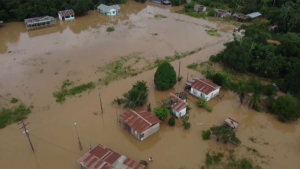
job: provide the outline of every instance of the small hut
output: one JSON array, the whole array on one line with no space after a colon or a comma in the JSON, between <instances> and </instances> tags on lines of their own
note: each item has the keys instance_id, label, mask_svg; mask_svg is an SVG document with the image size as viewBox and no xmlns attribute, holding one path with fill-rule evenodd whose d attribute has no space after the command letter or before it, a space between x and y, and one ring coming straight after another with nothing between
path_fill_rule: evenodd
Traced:
<instances>
[{"instance_id":1,"label":"small hut","mask_svg":"<svg viewBox=\"0 0 300 169\"><path fill-rule=\"evenodd\" d=\"M238 122L233 119L229 117L228 118L224 120L224 124L226 127L230 127L232 130L236 130L239 124L239 122Z\"/></svg>"},{"instance_id":2,"label":"small hut","mask_svg":"<svg viewBox=\"0 0 300 169\"><path fill-rule=\"evenodd\" d=\"M247 15L245 16L247 16L251 19L254 19L259 17L263 15L262 14L258 12L254 12L252 13L251 13Z\"/></svg>"},{"instance_id":3,"label":"small hut","mask_svg":"<svg viewBox=\"0 0 300 169\"><path fill-rule=\"evenodd\" d=\"M48 16L43 17L29 18L24 20L25 25L27 29L27 30L40 28L50 26L52 26L56 24L56 21L54 17Z\"/></svg>"},{"instance_id":4,"label":"small hut","mask_svg":"<svg viewBox=\"0 0 300 169\"><path fill-rule=\"evenodd\" d=\"M246 22L249 21L249 17L239 13L234 13L236 14L232 15L232 19L236 21L242 22Z\"/></svg>"},{"instance_id":5,"label":"small hut","mask_svg":"<svg viewBox=\"0 0 300 169\"><path fill-rule=\"evenodd\" d=\"M231 16L231 13L221 9L215 9L215 17L217 17L226 18Z\"/></svg>"},{"instance_id":6,"label":"small hut","mask_svg":"<svg viewBox=\"0 0 300 169\"><path fill-rule=\"evenodd\" d=\"M114 5L108 6L104 4L100 4L97 8L99 11L101 13L108 16L114 16L120 12L120 6L118 5Z\"/></svg>"},{"instance_id":7,"label":"small hut","mask_svg":"<svg viewBox=\"0 0 300 169\"><path fill-rule=\"evenodd\" d=\"M194 6L194 10L198 12L205 12L206 11L206 7L203 5L197 4Z\"/></svg>"},{"instance_id":8,"label":"small hut","mask_svg":"<svg viewBox=\"0 0 300 169\"><path fill-rule=\"evenodd\" d=\"M58 14L59 19L62 21L74 20L75 18L75 12L71 9L69 10L59 11Z\"/></svg>"}]
</instances>

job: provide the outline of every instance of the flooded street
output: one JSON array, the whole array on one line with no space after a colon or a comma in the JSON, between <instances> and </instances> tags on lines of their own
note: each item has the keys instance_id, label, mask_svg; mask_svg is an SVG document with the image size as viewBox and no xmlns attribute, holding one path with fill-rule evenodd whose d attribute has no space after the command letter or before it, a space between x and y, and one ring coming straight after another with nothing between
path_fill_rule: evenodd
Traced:
<instances>
[{"instance_id":1,"label":"flooded street","mask_svg":"<svg viewBox=\"0 0 300 169\"><path fill-rule=\"evenodd\" d=\"M206 141L202 140L201 131L206 130L215 125L219 125L228 117L232 117L240 123L236 133L242 144L235 149L238 157L246 157L252 159L263 168L278 169L286 168L293 169L300 168L299 154L300 150L299 122L283 124L270 114L264 113L259 113L240 105L238 96L227 90L220 90L224 96L222 100L213 99L207 103L214 109L211 113L196 107L195 99L189 96L187 101L192 109L189 115L191 124L191 130L183 130L181 119L176 121L175 127L169 127L166 121L162 122L160 131L142 142L138 140L120 126L116 119L117 115L123 112L122 107L111 104L113 100L129 90L137 80L145 80L149 88L149 95L148 99L153 109L172 92L183 92L184 80L197 76L203 77L200 73L190 70L186 66L194 62L207 61L210 55L216 54L224 48L223 43L230 40L234 26L228 24L193 18L175 13L173 8L160 6L156 4L143 4L130 1L121 6L121 13L115 17L109 18L91 10L86 16L78 17L72 22L61 22L57 20L56 26L32 31L27 31L23 23L9 23L0 28L0 100L13 97L20 99L26 105L34 105L32 112L28 117L28 128L35 151L33 154L27 139L16 123L0 129L0 168L25 169L79 169L78 159L88 151L90 146L101 144L137 161L144 160L153 157L155 161L149 164L149 169L178 169L183 166L189 169L198 169L204 164L205 154L208 150L224 151L234 147L230 145L224 145L213 140ZM97 81L104 76L97 71L99 67L133 53L138 53L144 58L153 62L157 59L162 59L166 56L173 56L175 52L184 52L194 50L200 47L201 51L185 58L181 59L181 73L183 80L174 86L171 90L162 92L156 90L153 82L156 69L146 71L136 76L112 82L105 86L97 85L96 89L68 98L61 104L56 102L52 92L58 91L63 82L68 79L79 84ZM204 31L209 28L217 28L222 37L214 37L209 35ZM74 125L76 121L79 136L83 147L81 152L78 147L76 131ZM101 92L104 113L100 115L99 94ZM254 148L259 152L260 156L248 151L244 146ZM113 26L116 31L108 33L105 28ZM171 63L178 72L178 60ZM167 18L155 18L156 13L167 16ZM195 123L206 123L200 127Z\"/></svg>"}]
</instances>

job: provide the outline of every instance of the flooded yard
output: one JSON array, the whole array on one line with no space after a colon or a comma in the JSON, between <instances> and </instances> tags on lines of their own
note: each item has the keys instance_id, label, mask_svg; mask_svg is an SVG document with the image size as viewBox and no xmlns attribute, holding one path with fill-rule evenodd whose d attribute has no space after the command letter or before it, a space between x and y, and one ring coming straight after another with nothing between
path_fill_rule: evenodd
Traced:
<instances>
[{"instance_id":1,"label":"flooded yard","mask_svg":"<svg viewBox=\"0 0 300 169\"><path fill-rule=\"evenodd\" d=\"M172 92L183 92L184 80L202 76L200 73L187 69L187 65L201 61L207 61L210 55L216 54L224 48L223 44L231 39L234 26L224 23L194 18L174 13L175 8L165 7L153 3L143 4L129 1L121 6L121 13L115 17L107 17L91 10L86 16L78 17L72 22L61 22L57 20L56 26L38 30L27 31L23 23L9 23L0 28L0 103L12 97L17 98L26 105L33 105L32 113L28 117L28 128L35 152L31 151L27 138L16 123L0 129L0 168L45 169L73 169L80 168L77 160L89 150L90 146L101 144L137 161L145 160L152 156L155 160L149 164L149 169L178 169L182 167L189 169L197 169L204 165L205 153L209 151L226 151L234 148L237 156L249 158L264 168L277 169L286 168L295 169L300 168L300 163L298 159L300 150L299 135L300 128L298 122L284 124L280 122L272 115L265 113L259 113L240 105L238 96L232 92L222 89L223 99L215 98L207 103L214 109L211 113L196 106L194 97L189 96L187 101L191 108L190 115L191 129L183 130L181 119L176 121L175 127L169 127L166 121L162 122L160 131L141 142L121 127L117 121L117 115L124 111L121 106L112 105L113 100L129 90L137 80L145 80L149 88L148 102L154 107L161 105L162 101ZM101 81L106 75L98 69L118 59L137 53L141 59L135 66L143 72L135 76L113 81L106 85L96 83L96 89L66 98L65 103L56 103L53 93L59 90L63 82L68 79L78 84ZM202 48L193 54L181 59L181 73L183 80L174 86L171 90L162 92L156 90L153 82L156 69L142 69L149 63L153 63L158 59L163 59L167 56L173 56L175 52L181 53L194 50ZM215 125L220 125L229 116L240 123L235 135L243 142L238 148L231 145L224 145L213 140L206 141L202 140L201 131L206 130ZM79 151L74 123L77 123L78 132L84 150ZM206 33L206 29L217 29L221 37L211 36ZM100 114L99 92L101 95L104 113ZM171 63L178 72L179 61L175 60ZM247 146L257 150L259 154L247 151ZM112 32L106 32L107 26L116 29ZM206 123L202 126L196 125L196 123ZM158 14L167 18L157 18Z\"/></svg>"}]
</instances>

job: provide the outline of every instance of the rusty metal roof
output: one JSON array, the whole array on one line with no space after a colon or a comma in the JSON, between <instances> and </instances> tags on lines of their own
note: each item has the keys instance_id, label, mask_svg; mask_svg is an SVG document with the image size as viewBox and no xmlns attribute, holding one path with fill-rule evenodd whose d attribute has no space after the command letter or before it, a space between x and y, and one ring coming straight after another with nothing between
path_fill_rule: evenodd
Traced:
<instances>
[{"instance_id":1,"label":"rusty metal roof","mask_svg":"<svg viewBox=\"0 0 300 169\"><path fill-rule=\"evenodd\" d=\"M137 111L137 112L133 110L129 110L118 116L123 119L126 124L128 125L139 134L141 134L150 127L155 124L160 123L160 121L156 116L149 112L145 110Z\"/></svg>"},{"instance_id":2,"label":"rusty metal roof","mask_svg":"<svg viewBox=\"0 0 300 169\"><path fill-rule=\"evenodd\" d=\"M176 111L177 112L179 112L183 109L189 104L187 103L175 95L171 93L170 92L170 97L171 99L176 101L176 102L172 107L172 109Z\"/></svg>"},{"instance_id":3,"label":"rusty metal roof","mask_svg":"<svg viewBox=\"0 0 300 169\"><path fill-rule=\"evenodd\" d=\"M69 10L59 11L58 13L63 17L68 16L75 15L75 12L71 9Z\"/></svg>"},{"instance_id":4,"label":"rusty metal roof","mask_svg":"<svg viewBox=\"0 0 300 169\"><path fill-rule=\"evenodd\" d=\"M141 164L116 152L104 146L99 144L91 150L78 160L79 163L84 166L88 169L147 169L147 166Z\"/></svg>"},{"instance_id":5,"label":"rusty metal roof","mask_svg":"<svg viewBox=\"0 0 300 169\"><path fill-rule=\"evenodd\" d=\"M203 79L196 79L191 85L191 87L207 95L209 94L217 88L219 88L221 87L207 80Z\"/></svg>"}]
</instances>

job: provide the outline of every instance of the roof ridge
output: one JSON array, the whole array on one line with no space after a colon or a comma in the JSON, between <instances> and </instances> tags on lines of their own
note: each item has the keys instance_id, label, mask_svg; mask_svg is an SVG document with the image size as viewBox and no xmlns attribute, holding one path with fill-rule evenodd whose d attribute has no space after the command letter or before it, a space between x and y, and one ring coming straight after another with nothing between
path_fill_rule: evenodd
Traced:
<instances>
[{"instance_id":1,"label":"roof ridge","mask_svg":"<svg viewBox=\"0 0 300 169\"><path fill-rule=\"evenodd\" d=\"M215 87L209 84L203 80L201 79L198 80L206 84L215 89L216 88L218 87Z\"/></svg>"},{"instance_id":2,"label":"roof ridge","mask_svg":"<svg viewBox=\"0 0 300 169\"><path fill-rule=\"evenodd\" d=\"M131 108L131 111L145 121L150 125L152 125L152 123L151 123L147 120L144 118L139 114L133 110Z\"/></svg>"}]
</instances>

